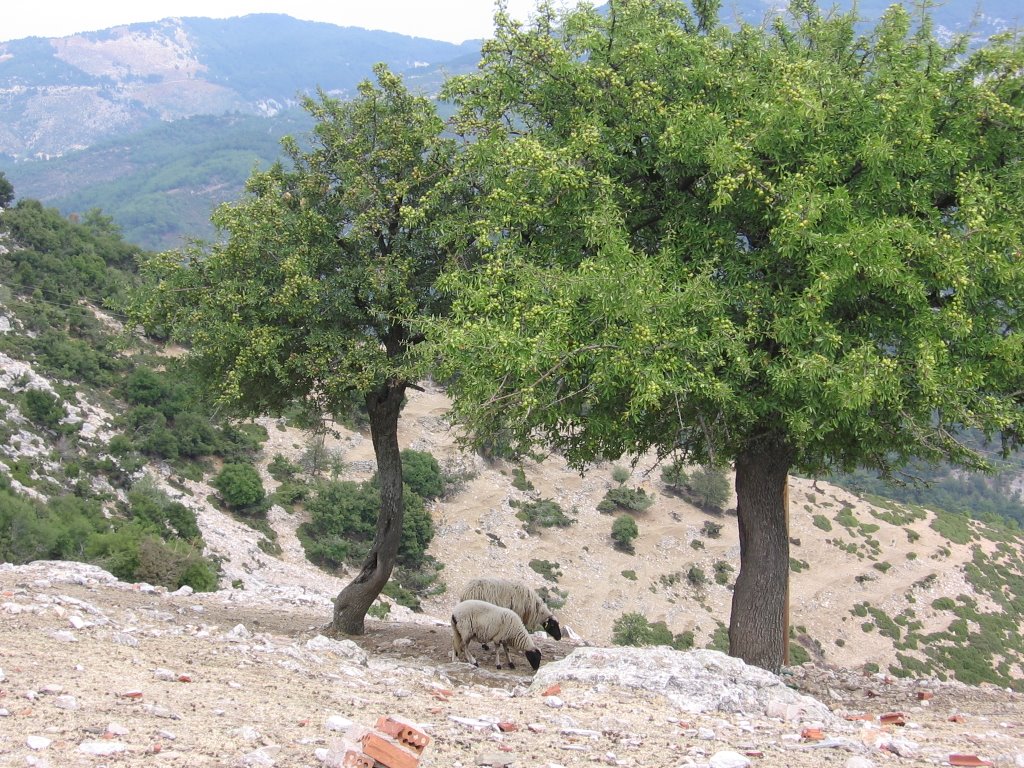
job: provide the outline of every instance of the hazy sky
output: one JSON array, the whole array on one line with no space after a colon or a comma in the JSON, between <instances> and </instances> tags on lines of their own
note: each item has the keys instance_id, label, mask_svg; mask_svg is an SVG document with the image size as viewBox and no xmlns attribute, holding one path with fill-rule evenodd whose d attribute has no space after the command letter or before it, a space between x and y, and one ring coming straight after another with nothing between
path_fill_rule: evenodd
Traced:
<instances>
[{"instance_id":1,"label":"hazy sky","mask_svg":"<svg viewBox=\"0 0 1024 768\"><path fill-rule=\"evenodd\" d=\"M5 0L0 18L0 42L32 36L57 37L141 21L153 21L175 16L192 16L224 18L255 13L284 13L299 19L327 22L341 26L355 26L459 43L465 40L492 36L493 0L143 0ZM526 21L535 8L535 0L508 0L508 10L514 18Z\"/></svg>"}]
</instances>

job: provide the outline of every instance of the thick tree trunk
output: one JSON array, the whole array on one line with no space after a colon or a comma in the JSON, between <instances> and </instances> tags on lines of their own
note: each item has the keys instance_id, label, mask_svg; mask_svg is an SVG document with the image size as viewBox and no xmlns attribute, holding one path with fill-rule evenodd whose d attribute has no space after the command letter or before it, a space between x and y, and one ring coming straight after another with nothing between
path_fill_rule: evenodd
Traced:
<instances>
[{"instance_id":1,"label":"thick tree trunk","mask_svg":"<svg viewBox=\"0 0 1024 768\"><path fill-rule=\"evenodd\" d=\"M776 672L781 669L785 645L789 640L783 637L784 617L789 571L789 546L784 496L792 454L785 446L768 443L755 446L736 457L736 483L741 565L733 594L729 633L730 653L748 663Z\"/></svg>"},{"instance_id":2,"label":"thick tree trunk","mask_svg":"<svg viewBox=\"0 0 1024 768\"><path fill-rule=\"evenodd\" d=\"M375 453L380 490L381 504L374 541L358 575L337 595L330 632L336 634L363 635L366 613L389 579L395 563L401 538L404 516L402 467L397 433L399 417L406 386L402 383L388 382L367 395L366 403L369 414L371 437Z\"/></svg>"}]
</instances>

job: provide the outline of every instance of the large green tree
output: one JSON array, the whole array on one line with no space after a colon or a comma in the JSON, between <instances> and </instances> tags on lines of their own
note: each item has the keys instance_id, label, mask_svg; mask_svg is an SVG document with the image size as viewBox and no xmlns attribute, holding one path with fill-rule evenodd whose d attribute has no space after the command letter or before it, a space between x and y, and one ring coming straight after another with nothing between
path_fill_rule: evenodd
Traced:
<instances>
[{"instance_id":1,"label":"large green tree","mask_svg":"<svg viewBox=\"0 0 1024 768\"><path fill-rule=\"evenodd\" d=\"M499 13L496 37L485 44L479 72L450 82L448 94L458 105L457 124L467 140L462 171L481 192L457 230L487 251L479 268L456 271L445 283L455 299L451 316L433 327L458 416L479 435L504 434L517 449L546 442L580 468L596 460L644 453L735 467L741 561L730 617L730 653L775 671L783 662L783 616L790 565L783 494L789 472L817 474L864 465L892 473L912 456L977 468L985 463L957 438L968 428L1006 438L1011 448L1021 433L1024 392L1024 237L1024 47L1009 35L975 51L938 42L928 20L893 6L872 30L863 31L853 15L823 15L806 2L792 2L792 15L761 27L721 25L714 0L611 0L605 14L583 7L558 15L545 3L528 26Z\"/></svg>"},{"instance_id":2,"label":"large green tree","mask_svg":"<svg viewBox=\"0 0 1024 768\"><path fill-rule=\"evenodd\" d=\"M213 219L223 239L155 256L143 264L149 285L135 308L145 324L187 344L190 361L221 402L247 414L278 413L298 402L316 416L339 417L360 400L366 407L379 476L381 507L375 538L358 574L336 599L332 627L337 633L362 634L366 612L392 573L402 533L403 487L397 428L405 393L419 377L409 351L420 339L409 326L416 316L440 311L440 295L432 288L442 262L423 200L450 168L454 144L440 136L444 125L429 100L410 93L399 78L382 65L375 68L376 82L365 81L354 100L345 103L322 94L304 102L316 122L308 150L289 138L284 143L290 163L252 174L244 198L216 210Z\"/></svg>"}]
</instances>

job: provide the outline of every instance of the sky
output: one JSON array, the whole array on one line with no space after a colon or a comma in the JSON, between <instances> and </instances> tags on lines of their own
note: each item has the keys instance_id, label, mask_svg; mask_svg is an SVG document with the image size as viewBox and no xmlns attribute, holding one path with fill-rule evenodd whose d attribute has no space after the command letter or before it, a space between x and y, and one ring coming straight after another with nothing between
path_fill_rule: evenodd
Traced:
<instances>
[{"instance_id":1,"label":"sky","mask_svg":"<svg viewBox=\"0 0 1024 768\"><path fill-rule=\"evenodd\" d=\"M191 16L225 18L255 13L283 13L302 20L320 21L342 26L354 26L458 43L492 36L494 0L143 0L45 0L41 1L7 0L0 18L0 42L33 36L61 37L80 32L100 30L123 24L158 20L169 17ZM507 0L509 13L518 20L526 21L536 6L535 0Z\"/></svg>"}]
</instances>

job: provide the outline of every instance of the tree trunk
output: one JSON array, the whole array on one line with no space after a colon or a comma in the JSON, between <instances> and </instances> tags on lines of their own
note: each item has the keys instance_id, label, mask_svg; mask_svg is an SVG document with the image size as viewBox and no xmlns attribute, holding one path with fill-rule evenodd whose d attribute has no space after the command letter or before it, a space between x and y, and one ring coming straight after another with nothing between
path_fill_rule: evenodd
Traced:
<instances>
[{"instance_id":1,"label":"tree trunk","mask_svg":"<svg viewBox=\"0 0 1024 768\"><path fill-rule=\"evenodd\" d=\"M729 632L730 654L755 665L777 673L781 668L787 638L783 638L784 614L789 573L789 544L784 502L784 495L792 453L784 445L764 443L752 447L738 456L736 462L736 485L741 565L733 593Z\"/></svg>"},{"instance_id":2,"label":"tree trunk","mask_svg":"<svg viewBox=\"0 0 1024 768\"><path fill-rule=\"evenodd\" d=\"M402 467L397 433L399 417L406 386L404 383L388 382L367 395L366 400L380 488L381 505L374 541L358 575L337 596L330 630L332 634L360 635L364 633L364 619L369 608L389 579L395 563L401 538L404 516Z\"/></svg>"}]
</instances>

